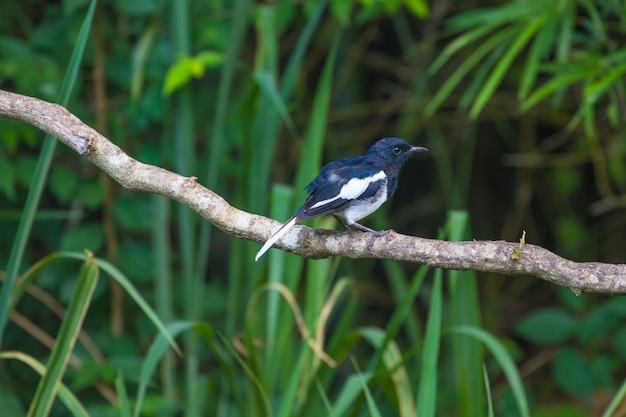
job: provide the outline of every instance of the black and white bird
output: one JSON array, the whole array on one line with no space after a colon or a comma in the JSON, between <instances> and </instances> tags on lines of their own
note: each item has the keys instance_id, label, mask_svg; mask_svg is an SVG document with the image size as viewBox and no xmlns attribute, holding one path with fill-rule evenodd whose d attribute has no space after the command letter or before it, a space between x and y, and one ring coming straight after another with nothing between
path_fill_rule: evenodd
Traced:
<instances>
[{"instance_id":1,"label":"black and white bird","mask_svg":"<svg viewBox=\"0 0 626 417\"><path fill-rule=\"evenodd\" d=\"M375 231L356 222L377 210L387 199L391 197L397 188L399 171L412 153L428 151L423 147L411 146L403 140L395 137L382 138L371 146L363 156L356 156L334 161L324 166L318 176L305 187L309 195L304 203L289 220L279 227L269 238L255 256L255 262L293 226L298 222L324 215L332 214L341 222L337 215L342 215L348 225L379 236L388 233L388 231Z\"/></svg>"}]
</instances>

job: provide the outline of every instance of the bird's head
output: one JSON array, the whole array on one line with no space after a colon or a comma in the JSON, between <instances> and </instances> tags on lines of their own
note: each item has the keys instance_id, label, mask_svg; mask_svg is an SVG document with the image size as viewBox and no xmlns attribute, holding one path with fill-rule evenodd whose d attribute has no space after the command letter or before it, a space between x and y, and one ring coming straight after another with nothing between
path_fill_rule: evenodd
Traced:
<instances>
[{"instance_id":1,"label":"bird's head","mask_svg":"<svg viewBox=\"0 0 626 417\"><path fill-rule=\"evenodd\" d=\"M379 140L369 148L365 155L367 157L379 158L384 160L387 164L397 164L401 165L404 164L410 155L417 152L425 152L429 150L423 147L412 146L403 140L395 137L388 137Z\"/></svg>"}]
</instances>

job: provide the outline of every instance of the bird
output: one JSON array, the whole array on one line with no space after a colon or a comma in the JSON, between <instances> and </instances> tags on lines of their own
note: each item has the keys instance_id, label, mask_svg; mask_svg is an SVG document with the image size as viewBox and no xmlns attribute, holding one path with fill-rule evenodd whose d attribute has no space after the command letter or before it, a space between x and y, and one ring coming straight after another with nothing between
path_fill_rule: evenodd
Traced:
<instances>
[{"instance_id":1,"label":"bird","mask_svg":"<svg viewBox=\"0 0 626 417\"><path fill-rule=\"evenodd\" d=\"M399 172L411 154L418 152L427 152L427 148L411 145L397 137L385 137L376 142L361 156L354 156L334 161L323 166L318 176L305 187L308 196L302 206L270 236L255 256L255 262L298 222L324 215L333 215L348 231L352 227L371 233L376 237L389 233L389 231L376 231L357 222L375 211L392 196L397 187ZM344 224L338 215L342 215L345 220Z\"/></svg>"}]
</instances>

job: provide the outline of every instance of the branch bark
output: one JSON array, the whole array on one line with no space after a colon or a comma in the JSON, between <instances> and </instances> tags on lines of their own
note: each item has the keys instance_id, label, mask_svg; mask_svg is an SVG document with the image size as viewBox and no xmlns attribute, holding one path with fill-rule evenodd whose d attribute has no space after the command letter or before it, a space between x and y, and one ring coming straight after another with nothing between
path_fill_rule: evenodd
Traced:
<instances>
[{"instance_id":1,"label":"branch bark","mask_svg":"<svg viewBox=\"0 0 626 417\"><path fill-rule=\"evenodd\" d=\"M394 232L374 240L368 248L371 235L360 232L339 233L327 230L317 230L304 226L295 226L275 247L309 258L323 258L331 256L342 256L352 258L376 258L410 262L448 269L484 271L512 275L531 275L570 289L576 293L587 292L614 294L626 294L626 265L593 262L579 263L567 260L539 246L528 244L523 245L518 257L511 255L520 248L519 243L496 241L449 242L403 235ZM236 237L263 243L280 223L273 220L240 210L230 205L221 197L198 183L195 177L184 177L156 166L145 164L130 157L117 146L61 106L37 99L0 90L0 117L15 119L35 126L53 136L88 159L128 190L160 194L188 206L221 230Z\"/></svg>"}]
</instances>

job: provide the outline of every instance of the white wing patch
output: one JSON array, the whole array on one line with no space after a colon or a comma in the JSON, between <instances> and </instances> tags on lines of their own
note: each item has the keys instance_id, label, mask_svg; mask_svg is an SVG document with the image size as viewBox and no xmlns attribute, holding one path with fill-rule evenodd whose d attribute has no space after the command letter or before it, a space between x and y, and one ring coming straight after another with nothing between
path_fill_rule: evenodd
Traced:
<instances>
[{"instance_id":1,"label":"white wing patch","mask_svg":"<svg viewBox=\"0 0 626 417\"><path fill-rule=\"evenodd\" d=\"M384 172L382 170L374 175L364 178L353 178L344 185L342 187L338 195L328 199L320 201L311 206L311 208L316 208L330 203L339 199L351 200L356 199L365 192L370 184L387 178Z\"/></svg>"}]
</instances>

